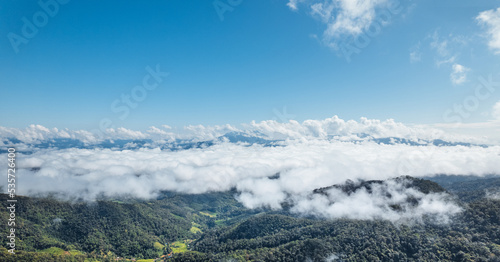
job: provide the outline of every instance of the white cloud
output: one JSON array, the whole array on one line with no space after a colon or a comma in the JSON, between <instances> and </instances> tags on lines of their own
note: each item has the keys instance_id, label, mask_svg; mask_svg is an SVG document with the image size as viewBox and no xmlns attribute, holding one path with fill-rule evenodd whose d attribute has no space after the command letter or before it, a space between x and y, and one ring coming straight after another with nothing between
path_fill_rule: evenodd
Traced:
<instances>
[{"instance_id":1,"label":"white cloud","mask_svg":"<svg viewBox=\"0 0 500 262\"><path fill-rule=\"evenodd\" d=\"M53 139L65 138L78 140L86 144L93 144L101 142L105 140L128 139L130 140L151 139L159 141L172 141L178 139L201 140L211 140L223 135L228 132L239 131L238 129L230 125L214 126L193 125L184 127L180 130L174 130L170 126L162 125L162 129L152 126L145 132L128 129L122 127L105 129L105 131L91 132L84 130L76 130L49 128L39 125L31 125L24 129L0 127L0 138L6 139L9 138L15 138L25 143L39 143L43 141L49 141Z\"/></svg>"},{"instance_id":2,"label":"white cloud","mask_svg":"<svg viewBox=\"0 0 500 262\"><path fill-rule=\"evenodd\" d=\"M113 138L114 139L135 139L133 140L140 139L144 139L148 138L147 134L145 134L139 131L135 131L121 127L119 128L115 128L117 129L110 128L106 130L107 134Z\"/></svg>"},{"instance_id":3,"label":"white cloud","mask_svg":"<svg viewBox=\"0 0 500 262\"><path fill-rule=\"evenodd\" d=\"M86 147L91 148L106 140L115 141L119 139L124 140L148 140L145 147L152 148L173 143L177 141L190 141L194 142L218 140L227 133L240 132L246 136L269 140L312 140L365 141L380 138L401 138L417 143L424 143L436 139L441 139L451 142L465 142L483 144L489 142L483 138L447 133L434 127L425 126L407 125L389 119L384 121L373 119L362 118L358 121L352 120L344 120L336 116L322 120L307 120L300 122L293 120L282 122L271 120L243 124L239 127L228 125L205 126L201 125L193 125L180 128L163 127L159 128L153 126L144 132L121 128L108 129L101 134L96 134L83 130L76 130L49 128L38 125L32 125L25 129L0 127L0 140L4 148L8 145L7 139L14 138L21 141L14 144L20 150L36 151L41 143L54 144L53 140L62 138L75 140L83 143ZM127 146L134 146L132 143ZM121 147L117 143L117 148Z\"/></svg>"},{"instance_id":4,"label":"white cloud","mask_svg":"<svg viewBox=\"0 0 500 262\"><path fill-rule=\"evenodd\" d=\"M323 41L326 45L336 49L339 47L339 41L348 37L354 37L361 34L375 22L379 10L385 7L389 7L392 2L389 0L329 0L325 1L321 0L313 0L309 1L297 0L291 0L286 4L293 10L298 10L298 5L302 3L308 7L312 16L317 17L327 26L323 33ZM384 19L379 20L380 25L385 25L388 21L385 13ZM390 16L400 11L396 8L387 8L391 11L394 11Z\"/></svg>"},{"instance_id":5,"label":"white cloud","mask_svg":"<svg viewBox=\"0 0 500 262\"><path fill-rule=\"evenodd\" d=\"M433 34L427 37L431 40L430 44L431 49L435 51L436 57L436 62L437 68L444 64L453 64L457 59L457 54L451 54L456 53L456 49L460 49L462 46L467 44L467 41L461 36L454 36L451 34L447 36L442 37L436 29Z\"/></svg>"},{"instance_id":6,"label":"white cloud","mask_svg":"<svg viewBox=\"0 0 500 262\"><path fill-rule=\"evenodd\" d=\"M430 44L431 48L435 50L439 56L444 57L449 56L450 53L448 45L448 41L445 39L441 39L438 32L436 30L431 37L432 38L432 42Z\"/></svg>"},{"instance_id":7,"label":"white cloud","mask_svg":"<svg viewBox=\"0 0 500 262\"><path fill-rule=\"evenodd\" d=\"M458 85L462 84L467 81L467 74L471 69L464 66L458 62L460 55L461 51L468 45L471 40L470 38L462 35L457 35L451 34L441 36L438 29L436 29L433 33L427 36L425 40L429 42L430 49L434 51L435 62L437 67L439 68L444 65L446 68L450 68L450 80L454 85Z\"/></svg>"},{"instance_id":8,"label":"white cloud","mask_svg":"<svg viewBox=\"0 0 500 262\"><path fill-rule=\"evenodd\" d=\"M486 26L489 39L488 45L496 54L500 54L500 8L496 8L498 9L493 9L481 12L476 18L479 23Z\"/></svg>"},{"instance_id":9,"label":"white cloud","mask_svg":"<svg viewBox=\"0 0 500 262\"><path fill-rule=\"evenodd\" d=\"M298 7L297 6L300 1L301 3L301 0L289 0L289 3L288 1L287 6L293 10L298 10Z\"/></svg>"},{"instance_id":10,"label":"white cloud","mask_svg":"<svg viewBox=\"0 0 500 262\"><path fill-rule=\"evenodd\" d=\"M500 101L498 101L493 107L492 114L493 118L498 121L500 121Z\"/></svg>"},{"instance_id":11,"label":"white cloud","mask_svg":"<svg viewBox=\"0 0 500 262\"><path fill-rule=\"evenodd\" d=\"M150 134L154 135L167 136L169 135L169 133L154 126L151 126L148 130L147 132Z\"/></svg>"},{"instance_id":12,"label":"white cloud","mask_svg":"<svg viewBox=\"0 0 500 262\"><path fill-rule=\"evenodd\" d=\"M468 142L468 137L448 134L440 130L422 126L409 126L390 120L384 121L362 118L358 121L341 119L335 116L322 120L307 120L301 123L293 120L283 123L272 121L253 122L238 128L229 125L215 126L189 126L182 129L152 127L145 132L119 128L106 130L105 137L111 139L151 139L157 142L148 147L141 147L136 143L128 143L123 150L97 149L39 149L30 154L18 153L18 181L20 194L33 195L57 192L67 196L91 200L101 196L112 196L129 195L141 198L153 198L162 190L190 193L199 193L230 190L235 187L239 193L237 199L250 208L265 207L279 209L283 201L292 199L296 205L295 211L304 214L313 214L325 210L321 215L326 217L381 218L394 221L405 216L392 213L382 214L390 200L370 197L361 192L350 200L338 194L334 205L318 196L311 198L310 194L314 189L341 183L348 179L385 179L402 175L421 176L438 174L473 175L480 176L497 172L500 168L500 146L481 147L449 146L434 146L425 142L434 139ZM213 139L232 131L242 131L269 139L282 139L278 146L253 145L218 142L211 147L169 151L159 149L165 139ZM26 142L43 142L57 137L95 139L90 133L32 125L25 129L17 129L0 127L0 137L5 138L13 136ZM439 196L430 196L422 202L422 208L431 213L440 208L448 212L453 212ZM378 144L366 138L404 138L422 144L418 146L403 144ZM342 207L354 205L367 209L362 212L354 207L351 212ZM411 214L423 214L419 209L412 209ZM278 179L268 179L277 173L281 173ZM0 185L5 189L6 181L0 181ZM499 113L499 102L495 107L495 112ZM0 163L0 168L6 168L6 163ZM400 195L414 194L406 191Z\"/></svg>"},{"instance_id":13,"label":"white cloud","mask_svg":"<svg viewBox=\"0 0 500 262\"><path fill-rule=\"evenodd\" d=\"M307 120L301 123L297 121L293 120L283 123L270 120L259 122L260 123L253 122L249 125L244 125L244 129L247 130L260 133L272 139L314 139L312 138L322 139L335 138L343 141L362 140L361 136L365 135L376 138L393 137L404 138L415 141L422 139L426 140L441 139L445 139L449 141L474 141L479 142L472 137L456 136L453 134L448 134L438 129L421 126L408 126L390 119L384 121L372 119L362 118L358 121L350 120L344 120L336 116L322 120Z\"/></svg>"},{"instance_id":14,"label":"white cloud","mask_svg":"<svg viewBox=\"0 0 500 262\"><path fill-rule=\"evenodd\" d=\"M462 65L455 63L452 67L452 71L450 75L450 78L453 84L458 85L464 83L467 79L467 72L471 70L470 69Z\"/></svg>"},{"instance_id":15,"label":"white cloud","mask_svg":"<svg viewBox=\"0 0 500 262\"><path fill-rule=\"evenodd\" d=\"M406 221L421 222L424 215L432 215L438 222L447 223L450 215L453 215L461 211L461 208L451 201L446 194L438 193L425 194L413 188L404 186L409 181L399 181L389 180L379 184L372 184L370 192L365 188L361 188L348 194L337 188L332 188L326 191L325 194L314 194L306 198L302 197L297 200L297 204L292 209L294 212L328 218L372 219L384 219L396 222ZM408 199L418 199L418 204L414 206L408 202ZM399 209L391 208L398 205Z\"/></svg>"},{"instance_id":16,"label":"white cloud","mask_svg":"<svg viewBox=\"0 0 500 262\"><path fill-rule=\"evenodd\" d=\"M184 127L182 132L184 138L188 139L193 138L197 140L207 140L214 139L225 134L229 132L237 132L241 130L233 126L227 124L225 125L208 126L198 125L191 125Z\"/></svg>"},{"instance_id":17,"label":"white cloud","mask_svg":"<svg viewBox=\"0 0 500 262\"><path fill-rule=\"evenodd\" d=\"M411 51L410 54L410 63L416 63L421 61L421 59L422 53L416 50L415 51Z\"/></svg>"},{"instance_id":18,"label":"white cloud","mask_svg":"<svg viewBox=\"0 0 500 262\"><path fill-rule=\"evenodd\" d=\"M496 200L500 200L500 190L498 189L491 189L487 191L486 192L486 198Z\"/></svg>"},{"instance_id":19,"label":"white cloud","mask_svg":"<svg viewBox=\"0 0 500 262\"><path fill-rule=\"evenodd\" d=\"M337 37L346 34L357 35L363 32L363 30L369 27L372 23L376 15L376 11L375 9L387 3L387 0L340 0L336 1L332 1L330 5L334 5L338 10L336 17L332 17L331 21L328 25L327 31L325 32L327 37ZM328 10L333 7L327 6L324 9Z\"/></svg>"},{"instance_id":20,"label":"white cloud","mask_svg":"<svg viewBox=\"0 0 500 262\"><path fill-rule=\"evenodd\" d=\"M333 208L345 217L393 219L379 214L379 210L388 199L372 199L362 204L370 209L363 211L353 208L352 213L340 207L367 197L361 193L352 199L345 199L339 196L338 205L334 206L319 199L312 210L303 209L310 203L309 196L314 189L341 183L348 179L384 179L405 175L417 177L438 174L473 175L481 176L498 172L500 168L500 147L426 146L413 146L401 144L385 145L372 142L347 142L312 139L308 140L290 140L277 147L269 147L258 145L251 146L227 143L221 143L208 148L173 151L143 148L132 150L87 149L41 150L30 155L18 154L18 193L22 195L34 195L54 192L91 200L101 195L110 196L130 195L141 198L153 198L162 190L167 190L188 193L200 193L216 191L225 191L235 187L240 193L238 200L249 208L266 207L279 209L282 201L292 195L300 213L317 212L323 207L319 204L327 205L326 214L334 214ZM429 210L439 210L439 197L428 199ZM278 179L267 178L277 173L281 173ZM0 181L0 185L5 189L6 181ZM6 163L1 163L0 168L6 168ZM412 192L402 192L403 196Z\"/></svg>"},{"instance_id":21,"label":"white cloud","mask_svg":"<svg viewBox=\"0 0 500 262\"><path fill-rule=\"evenodd\" d=\"M322 3L316 3L312 5L311 6L311 14L314 16L319 16L323 22L324 23L329 23L332 18L332 13L334 10L334 5L330 4L331 5L325 5Z\"/></svg>"},{"instance_id":22,"label":"white cloud","mask_svg":"<svg viewBox=\"0 0 500 262\"><path fill-rule=\"evenodd\" d=\"M88 131L82 130L73 131L68 129L64 129L60 130L56 128L50 129L40 125L31 125L24 129L22 129L3 127L0 126L0 138L16 138L26 143L34 143L48 140L56 138L62 138L77 139L85 143L93 143L99 140L98 136Z\"/></svg>"},{"instance_id":23,"label":"white cloud","mask_svg":"<svg viewBox=\"0 0 500 262\"><path fill-rule=\"evenodd\" d=\"M416 63L421 61L422 59L421 43L420 40L417 44L410 48L410 63Z\"/></svg>"},{"instance_id":24,"label":"white cloud","mask_svg":"<svg viewBox=\"0 0 500 262\"><path fill-rule=\"evenodd\" d=\"M439 67L444 64L451 64L455 62L456 58L456 56L453 56L448 58L442 59L440 59L436 60L436 64L438 68Z\"/></svg>"}]
</instances>

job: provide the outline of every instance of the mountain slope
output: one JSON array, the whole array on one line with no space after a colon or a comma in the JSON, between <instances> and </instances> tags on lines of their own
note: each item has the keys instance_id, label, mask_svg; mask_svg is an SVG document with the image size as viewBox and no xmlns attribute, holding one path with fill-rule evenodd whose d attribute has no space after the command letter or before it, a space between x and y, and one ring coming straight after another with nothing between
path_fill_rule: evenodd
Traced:
<instances>
[{"instance_id":1,"label":"mountain slope","mask_svg":"<svg viewBox=\"0 0 500 262\"><path fill-rule=\"evenodd\" d=\"M264 209L250 210L243 207L235 198L236 191L225 192L196 195L189 195L164 192L155 200L117 199L104 199L92 203L64 201L49 197L41 198L19 197L19 207L16 214L19 223L18 248L23 250L15 260L3 248L0 252L0 261L83 261L115 261L116 257L155 258L174 252L167 261L218 261L228 259L239 261L331 261L335 259L350 261L500 261L500 200L481 198L472 203L461 203L463 210L446 224L436 223L425 215L423 223L407 221L393 222L383 219L329 219L292 213L288 210L273 211ZM347 197L354 197L361 192L374 194L385 185L398 185L398 189L407 190L423 198L435 194L447 194L445 190L434 182L408 177L401 177L384 181L371 181L349 182L315 190L310 195L330 198L333 191L340 191ZM3 208L0 212L0 223L6 223L9 214L6 210L6 195L0 195ZM412 199L402 199L403 203ZM385 197L390 200L394 195Z\"/></svg>"}]
</instances>

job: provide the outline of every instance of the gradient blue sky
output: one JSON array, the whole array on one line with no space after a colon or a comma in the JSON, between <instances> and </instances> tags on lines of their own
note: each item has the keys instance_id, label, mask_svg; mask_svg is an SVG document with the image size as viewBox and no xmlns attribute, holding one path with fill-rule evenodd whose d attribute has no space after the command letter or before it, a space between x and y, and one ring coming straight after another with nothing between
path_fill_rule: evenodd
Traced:
<instances>
[{"instance_id":1,"label":"gradient blue sky","mask_svg":"<svg viewBox=\"0 0 500 262\"><path fill-rule=\"evenodd\" d=\"M445 111L474 93L479 77L500 73L500 57L489 44L488 26L479 24L476 18L480 12L498 8L500 2L488 0L470 1L443 0L401 1L402 11L393 17L359 54L355 54L349 63L336 48L328 47L322 39L328 24L313 14L307 1L297 4L297 11L287 6L287 0L245 0L232 11L224 13L224 21L220 19L212 1L188 1L174 0L152 1L71 1L60 8L28 43L19 45L19 53L15 52L8 38L9 33L22 34L23 16L31 20L34 14L42 10L36 1L5 0L0 3L0 94L2 98L0 125L22 128L30 124L39 124L50 127L94 130L102 118L112 119L114 125L138 129L161 125L182 126L190 124L234 124L278 118L273 111L285 108L296 120L321 119L337 115L345 119L373 118L382 119L392 118L405 123L442 123ZM140 85L146 73L145 67L158 65L170 74L158 88L149 92L147 98L123 120L111 108L111 104L123 94L129 94L134 86ZM500 98L500 92L496 92L489 98L484 100L465 122L481 122L491 118L488 112ZM465 81L455 84L450 77L455 64L467 67ZM409 59L412 52L421 59ZM439 62L454 58L453 62Z\"/></svg>"}]
</instances>

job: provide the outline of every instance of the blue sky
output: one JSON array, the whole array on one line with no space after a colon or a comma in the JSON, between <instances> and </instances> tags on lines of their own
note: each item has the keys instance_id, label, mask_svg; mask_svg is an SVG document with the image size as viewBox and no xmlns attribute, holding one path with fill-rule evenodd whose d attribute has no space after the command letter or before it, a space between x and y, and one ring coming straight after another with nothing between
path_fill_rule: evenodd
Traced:
<instances>
[{"instance_id":1,"label":"blue sky","mask_svg":"<svg viewBox=\"0 0 500 262\"><path fill-rule=\"evenodd\" d=\"M23 128L30 124L39 124L49 127L84 129L96 129L102 119L108 119L116 126L138 129L161 125L180 126L191 124L235 124L272 119L283 120L276 113L285 110L297 120L322 119L337 115L345 119L373 118L378 120L391 118L406 123L433 124L447 122L442 116L456 104L461 104L473 95L481 77L500 81L499 38L500 20L499 1L401 1L399 9L385 22L379 22L383 14L391 10L389 0L349 1L372 3L372 7L360 6L364 13L356 17L356 9L342 9L342 3L349 0L289 2L285 0L257 1L147 1L70 1L64 4L45 0L40 2L58 3L57 13L52 5L53 16L46 15L46 26L41 19L37 33L30 38L23 35L24 18L31 22L44 9L35 1L5 0L0 5L0 56L1 126ZM112 105L125 106L120 100L123 95L130 95L149 73L147 66L170 74L153 90L146 90L146 97L124 117L123 111L112 110ZM500 99L498 90L484 99L460 121L466 123L488 122L492 118L492 108ZM368 38L370 42L361 48L356 48L356 42L346 42L360 51L350 56L350 62L342 54L343 43L354 37L358 39L376 26L381 28ZM23 43L12 44L13 34L26 39ZM352 15L355 20L339 22L340 15ZM220 8L230 8L220 16L214 2Z\"/></svg>"}]
</instances>

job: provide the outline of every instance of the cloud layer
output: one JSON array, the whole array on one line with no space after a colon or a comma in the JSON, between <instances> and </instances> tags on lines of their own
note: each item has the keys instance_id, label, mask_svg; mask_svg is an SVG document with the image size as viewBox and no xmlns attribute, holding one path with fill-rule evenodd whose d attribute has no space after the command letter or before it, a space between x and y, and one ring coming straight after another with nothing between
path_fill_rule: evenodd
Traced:
<instances>
[{"instance_id":1,"label":"cloud layer","mask_svg":"<svg viewBox=\"0 0 500 262\"><path fill-rule=\"evenodd\" d=\"M229 190L235 187L239 193L237 199L250 208L268 208L277 209L291 196L297 204L296 212L308 214L320 212L325 204L324 200L309 198L310 193L315 189L341 183L348 179L355 180L385 179L402 175L423 176L439 174L478 175L496 174L500 169L500 147L428 146L415 146L400 144L388 145L371 142L347 142L323 140L286 141L282 146L270 147L256 144L249 145L222 142L211 147L174 151L144 148L132 150L88 149L41 150L29 155L18 154L17 192L24 195L36 195L54 192L68 197L92 200L103 196L112 197L129 196L141 198L154 198L163 190L187 193L200 193ZM372 199L368 201L367 196L360 193L348 199L339 195L335 205L325 206L324 216L330 217L343 216L361 218L384 218L393 220L392 215L382 216L378 212L385 199ZM351 201L358 201L361 206L372 205L375 211L365 212L355 209L352 214L342 210ZM427 200L435 211L440 202L432 197ZM399 192L404 196L415 192ZM6 181L1 181L0 185L6 188ZM279 177L271 177L279 172Z\"/></svg>"},{"instance_id":2,"label":"cloud layer","mask_svg":"<svg viewBox=\"0 0 500 262\"><path fill-rule=\"evenodd\" d=\"M311 214L329 218L344 217L364 219L380 218L395 221L410 216L422 217L424 213L438 215L436 209L451 214L457 210L441 196L433 195L425 196L392 185L386 188L393 196L423 198L422 205L402 214L385 211L392 200L384 198L383 194L366 195L362 191L348 197L332 192L329 198L311 196L311 192L315 189L342 183L348 179L355 180L386 179L406 175L418 177L440 174L467 175L483 176L500 172L500 146L476 146L472 144L428 142L446 139L464 141L469 138L451 135L439 130L416 126L409 126L390 120L382 121L363 118L359 121L345 121L335 116L324 120L308 120L301 123L293 120L285 123L274 121L253 122L238 128L231 126L190 126L180 130L166 126L152 127L144 132L121 128L106 130L106 139L142 139L119 148L105 148L97 146L42 147L41 145L57 138L79 139L91 144L101 139L86 131L59 130L33 125L25 129L0 128L0 133L6 146L14 137L18 149L23 146L34 150L17 153L17 193L32 196L54 193L66 198L77 198L91 201L101 197L120 197L155 198L163 191L170 191L195 194L236 189L238 200L249 208L263 208L280 209L283 203L292 201L295 207L291 210L301 214ZM187 138L191 141L212 141L205 146L187 147L183 149L162 147L168 141L174 141ZM247 141L272 141L272 143L255 143ZM6 189L6 181L0 181L1 188ZM355 204L362 209L346 208ZM7 168L5 162L0 164L1 168Z\"/></svg>"}]
</instances>

